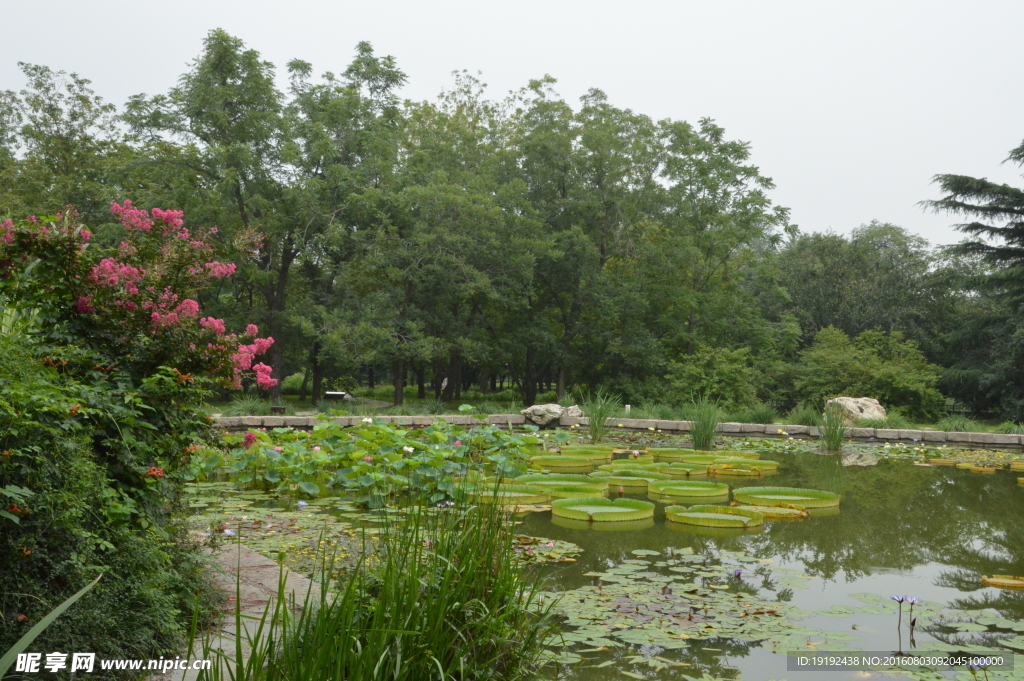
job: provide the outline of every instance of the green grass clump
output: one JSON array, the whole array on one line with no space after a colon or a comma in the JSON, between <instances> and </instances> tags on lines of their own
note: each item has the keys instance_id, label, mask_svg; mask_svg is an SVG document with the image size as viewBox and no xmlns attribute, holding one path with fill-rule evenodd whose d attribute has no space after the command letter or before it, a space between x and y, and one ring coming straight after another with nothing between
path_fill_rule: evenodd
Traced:
<instances>
[{"instance_id":1,"label":"green grass clump","mask_svg":"<svg viewBox=\"0 0 1024 681\"><path fill-rule=\"evenodd\" d=\"M846 422L847 412L842 406L834 402L826 407L823 424L820 429L821 442L824 450L828 452L840 452L847 431Z\"/></svg>"},{"instance_id":2,"label":"green grass clump","mask_svg":"<svg viewBox=\"0 0 1024 681\"><path fill-rule=\"evenodd\" d=\"M973 432L978 430L978 423L972 419L964 415L957 414L948 416L940 420L937 425L938 429L942 431L953 432Z\"/></svg>"},{"instance_id":3,"label":"green grass clump","mask_svg":"<svg viewBox=\"0 0 1024 681\"><path fill-rule=\"evenodd\" d=\"M785 420L790 424L816 427L822 425L822 418L820 410L804 403L801 403L789 413Z\"/></svg>"},{"instance_id":4,"label":"green grass clump","mask_svg":"<svg viewBox=\"0 0 1024 681\"><path fill-rule=\"evenodd\" d=\"M588 420L587 431L593 443L600 443L606 434L608 427L607 421L618 412L621 406L621 402L618 396L609 393L602 388L593 393L588 393L581 396L580 406L585 416Z\"/></svg>"},{"instance_id":5,"label":"green grass clump","mask_svg":"<svg viewBox=\"0 0 1024 681\"><path fill-rule=\"evenodd\" d=\"M623 498L612 500L602 497L584 498L560 499L552 502L552 515L559 517L576 520L591 520L600 522L641 520L654 517L654 503Z\"/></svg>"},{"instance_id":6,"label":"green grass clump","mask_svg":"<svg viewBox=\"0 0 1024 681\"><path fill-rule=\"evenodd\" d=\"M294 614L282 580L278 597L268 605L261 620L244 625L240 611L235 614L236 631L243 632L236 645L220 651L207 642L203 657L213 660L213 670L204 673L209 681L311 681L323 679L387 679L391 681L419 681L425 679L509 679L520 681L535 678L544 660L544 641L558 626L544 605L538 606L536 584L522 568L513 550L514 527L508 514L496 505L433 514L419 513L398 527L385 527L378 551L379 565L372 569L363 564L341 576L335 588L308 595L298 614ZM243 646L252 648L247 657L242 655ZM328 559L324 569L333 573Z\"/></svg>"},{"instance_id":7,"label":"green grass clump","mask_svg":"<svg viewBox=\"0 0 1024 681\"><path fill-rule=\"evenodd\" d=\"M759 403L729 415L728 420L734 422L768 425L774 423L778 417L778 412L772 407L763 403Z\"/></svg>"},{"instance_id":8,"label":"green grass clump","mask_svg":"<svg viewBox=\"0 0 1024 681\"><path fill-rule=\"evenodd\" d=\"M686 419L692 422L692 437L695 449L706 451L714 448L715 440L715 431L720 419L721 413L717 402L704 397L690 403L685 410Z\"/></svg>"},{"instance_id":9,"label":"green grass clump","mask_svg":"<svg viewBox=\"0 0 1024 681\"><path fill-rule=\"evenodd\" d=\"M996 427L995 432L1005 434L1024 434L1024 424L1018 424L1007 421Z\"/></svg>"}]
</instances>

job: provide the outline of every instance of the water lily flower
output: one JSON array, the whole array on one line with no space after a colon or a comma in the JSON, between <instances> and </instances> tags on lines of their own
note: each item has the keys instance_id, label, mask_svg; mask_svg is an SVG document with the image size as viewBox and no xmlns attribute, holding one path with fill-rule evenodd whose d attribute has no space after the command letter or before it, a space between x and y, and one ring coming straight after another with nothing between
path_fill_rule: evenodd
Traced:
<instances>
[{"instance_id":1,"label":"water lily flower","mask_svg":"<svg viewBox=\"0 0 1024 681\"><path fill-rule=\"evenodd\" d=\"M319 446L315 446L311 449L314 453L318 453L321 449L321 447Z\"/></svg>"},{"instance_id":2,"label":"water lily flower","mask_svg":"<svg viewBox=\"0 0 1024 681\"><path fill-rule=\"evenodd\" d=\"M462 445L461 440L457 440L454 442L454 446L460 446Z\"/></svg>"},{"instance_id":3,"label":"water lily flower","mask_svg":"<svg viewBox=\"0 0 1024 681\"><path fill-rule=\"evenodd\" d=\"M905 601L906 603L907 597L905 596L894 595L890 598L898 603L898 623L897 628L899 629L901 625L902 615L902 606Z\"/></svg>"},{"instance_id":4,"label":"water lily flower","mask_svg":"<svg viewBox=\"0 0 1024 681\"><path fill-rule=\"evenodd\" d=\"M733 574L735 579L739 580L740 579L741 579L742 574L742 570L738 569L736 569Z\"/></svg>"},{"instance_id":5,"label":"water lily flower","mask_svg":"<svg viewBox=\"0 0 1024 681\"><path fill-rule=\"evenodd\" d=\"M367 423L372 423L372 418L368 417L366 417L362 419L362 422Z\"/></svg>"},{"instance_id":6,"label":"water lily flower","mask_svg":"<svg viewBox=\"0 0 1024 681\"><path fill-rule=\"evenodd\" d=\"M415 449L411 446L403 446L402 450L408 453L412 453Z\"/></svg>"},{"instance_id":7,"label":"water lily flower","mask_svg":"<svg viewBox=\"0 0 1024 681\"><path fill-rule=\"evenodd\" d=\"M228 537L235 536L235 532L234 531L229 529L225 529L222 533L223 535Z\"/></svg>"},{"instance_id":8,"label":"water lily flower","mask_svg":"<svg viewBox=\"0 0 1024 681\"><path fill-rule=\"evenodd\" d=\"M364 462L368 462L368 463L373 461L373 457L369 456L365 456L363 459Z\"/></svg>"},{"instance_id":9,"label":"water lily flower","mask_svg":"<svg viewBox=\"0 0 1024 681\"><path fill-rule=\"evenodd\" d=\"M300 510L306 508L308 505L308 503L304 501L301 500L297 502L297 506Z\"/></svg>"},{"instance_id":10,"label":"water lily flower","mask_svg":"<svg viewBox=\"0 0 1024 681\"><path fill-rule=\"evenodd\" d=\"M274 447L274 451L277 452L281 452L283 451L283 447L277 446L278 447Z\"/></svg>"},{"instance_id":11,"label":"water lily flower","mask_svg":"<svg viewBox=\"0 0 1024 681\"><path fill-rule=\"evenodd\" d=\"M546 546L550 547L554 547L554 542L552 541L547 543Z\"/></svg>"}]
</instances>

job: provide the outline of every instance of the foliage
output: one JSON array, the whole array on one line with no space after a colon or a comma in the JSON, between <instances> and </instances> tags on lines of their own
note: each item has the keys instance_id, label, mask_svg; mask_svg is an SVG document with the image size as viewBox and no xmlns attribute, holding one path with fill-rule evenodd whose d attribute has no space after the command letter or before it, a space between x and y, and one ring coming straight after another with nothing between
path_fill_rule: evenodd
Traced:
<instances>
[{"instance_id":1,"label":"foliage","mask_svg":"<svg viewBox=\"0 0 1024 681\"><path fill-rule=\"evenodd\" d=\"M826 406L820 433L823 450L832 453L840 451L846 435L846 427L847 411L837 403L831 403Z\"/></svg>"},{"instance_id":2,"label":"foliage","mask_svg":"<svg viewBox=\"0 0 1024 681\"><path fill-rule=\"evenodd\" d=\"M692 424L692 436L695 450L713 450L715 433L721 414L717 401L712 400L705 396L693 401L684 410L684 415Z\"/></svg>"},{"instance_id":3,"label":"foliage","mask_svg":"<svg viewBox=\"0 0 1024 681\"><path fill-rule=\"evenodd\" d=\"M543 606L538 607L532 583L522 569L511 521L496 505L465 510L451 509L431 514L421 511L399 527L385 527L380 546L380 566L372 570L363 565L341 579L331 599L323 589L319 599L308 596L300 615L293 617L283 596L272 602L245 641L253 650L240 662L241 641L236 653L207 651L217 659L208 678L240 681L339 678L379 678L382 669L395 681L429 679L533 679L541 662L542 643L555 625ZM238 631L251 631L243 627L238 614Z\"/></svg>"},{"instance_id":4,"label":"foliage","mask_svg":"<svg viewBox=\"0 0 1024 681\"><path fill-rule=\"evenodd\" d=\"M816 333L814 344L802 352L795 392L804 400L820 401L837 396L866 396L876 398L885 406L901 406L913 417L923 419L935 417L944 405L943 397L936 386L940 371L939 367L928 363L912 341L905 341L899 332L866 331L851 340L844 332L830 327Z\"/></svg>"},{"instance_id":5,"label":"foliage","mask_svg":"<svg viewBox=\"0 0 1024 681\"><path fill-rule=\"evenodd\" d=\"M592 393L588 392L581 394L580 401L583 412L588 419L587 431L592 444L597 444L602 441L607 431L608 421L621 407L621 399L602 388Z\"/></svg>"},{"instance_id":6,"label":"foliage","mask_svg":"<svg viewBox=\"0 0 1024 681\"><path fill-rule=\"evenodd\" d=\"M911 428L911 421L905 417L900 409L896 407L888 409L884 418L863 419L857 419L855 425L859 427L890 429L902 429Z\"/></svg>"},{"instance_id":7,"label":"foliage","mask_svg":"<svg viewBox=\"0 0 1024 681\"><path fill-rule=\"evenodd\" d=\"M974 432L978 430L978 423L969 417L961 414L955 414L943 418L938 422L937 427L940 431L955 432Z\"/></svg>"},{"instance_id":8,"label":"foliage","mask_svg":"<svg viewBox=\"0 0 1024 681\"><path fill-rule=\"evenodd\" d=\"M821 410L801 402L787 415L786 422L795 425L816 426L820 426L822 422Z\"/></svg>"},{"instance_id":9,"label":"foliage","mask_svg":"<svg viewBox=\"0 0 1024 681\"><path fill-rule=\"evenodd\" d=\"M377 421L367 416L359 426L348 428L323 419L309 432L280 427L268 432L225 435L228 452L201 452L193 456L192 473L211 475L223 466L229 471L233 482L244 487L318 496L329 489L350 492L359 503L379 507L404 496L421 497L431 504L453 499L458 494L460 477L485 470L501 477L513 477L525 471L525 458L541 441L530 431L515 433L503 428L482 424L468 429L441 422L422 428L411 428Z\"/></svg>"},{"instance_id":10,"label":"foliage","mask_svg":"<svg viewBox=\"0 0 1024 681\"><path fill-rule=\"evenodd\" d=\"M756 403L756 373L750 365L750 348L740 348L735 350L707 347L701 347L692 355L670 363L666 378L677 400L682 404L700 397L712 399L718 402L723 409L732 409Z\"/></svg>"}]
</instances>

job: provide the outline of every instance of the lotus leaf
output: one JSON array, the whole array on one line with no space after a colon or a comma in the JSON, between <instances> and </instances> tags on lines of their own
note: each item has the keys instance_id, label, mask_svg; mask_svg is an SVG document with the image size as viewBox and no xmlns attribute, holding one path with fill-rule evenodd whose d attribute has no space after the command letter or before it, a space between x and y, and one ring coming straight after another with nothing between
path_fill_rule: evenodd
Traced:
<instances>
[{"instance_id":1,"label":"lotus leaf","mask_svg":"<svg viewBox=\"0 0 1024 681\"><path fill-rule=\"evenodd\" d=\"M582 548L574 543L563 541L525 535L517 535L512 542L512 548L518 559L525 563L574 562L576 557L582 552Z\"/></svg>"},{"instance_id":2,"label":"lotus leaf","mask_svg":"<svg viewBox=\"0 0 1024 681\"><path fill-rule=\"evenodd\" d=\"M653 517L654 511L654 504L648 502L623 498L612 500L602 497L587 497L583 498L561 499L552 502L552 515L575 520L612 521L622 521L639 520Z\"/></svg>"},{"instance_id":3,"label":"lotus leaf","mask_svg":"<svg viewBox=\"0 0 1024 681\"><path fill-rule=\"evenodd\" d=\"M745 504L771 506L783 504L791 504L810 509L815 508L837 507L840 502L840 496L834 493L820 490L782 487L746 487L734 490L733 494L736 500Z\"/></svg>"}]
</instances>

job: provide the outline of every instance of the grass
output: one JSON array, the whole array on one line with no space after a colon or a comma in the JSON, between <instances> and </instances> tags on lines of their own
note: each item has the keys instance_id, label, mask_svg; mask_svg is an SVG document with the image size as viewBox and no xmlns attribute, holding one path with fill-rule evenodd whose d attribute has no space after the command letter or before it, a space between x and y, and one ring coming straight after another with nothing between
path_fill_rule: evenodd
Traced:
<instances>
[{"instance_id":1,"label":"grass","mask_svg":"<svg viewBox=\"0 0 1024 681\"><path fill-rule=\"evenodd\" d=\"M822 426L822 416L820 410L804 403L800 403L790 412L786 418L787 423L794 425L815 426Z\"/></svg>"},{"instance_id":2,"label":"grass","mask_svg":"<svg viewBox=\"0 0 1024 681\"><path fill-rule=\"evenodd\" d=\"M821 440L823 448L826 452L840 452L846 434L846 422L847 412L838 404L830 404L826 408L821 429Z\"/></svg>"},{"instance_id":3,"label":"grass","mask_svg":"<svg viewBox=\"0 0 1024 681\"><path fill-rule=\"evenodd\" d=\"M939 421L937 425L938 430L950 432L975 432L978 428L978 423L969 417L961 414L955 414L946 417Z\"/></svg>"},{"instance_id":4,"label":"grass","mask_svg":"<svg viewBox=\"0 0 1024 681\"><path fill-rule=\"evenodd\" d=\"M534 581L527 577L511 549L513 529L509 516L498 504L462 510L456 508L433 513L420 509L406 524L385 529L379 536L379 565L372 569L363 565L342 577L330 597L326 588L318 598L307 596L300 613L295 616L282 596L269 605L251 635L244 637L252 652L243 660L241 636L234 653L205 649L206 657L213 660L213 669L205 674L208 681L316 681L324 679L411 681L462 681L492 679L531 680L544 660L543 640L558 625L538 601ZM236 614L237 631L244 631L240 615ZM330 561L324 561L325 573L331 574Z\"/></svg>"},{"instance_id":5,"label":"grass","mask_svg":"<svg viewBox=\"0 0 1024 681\"><path fill-rule=\"evenodd\" d=\"M1024 424L1016 424L1008 421L1001 424L995 428L995 432L1006 434L1024 434Z\"/></svg>"},{"instance_id":6,"label":"grass","mask_svg":"<svg viewBox=\"0 0 1024 681\"><path fill-rule=\"evenodd\" d=\"M692 436L694 448L698 450L710 450L714 448L715 431L719 422L721 414L717 401L713 401L706 397L703 397L690 403L684 410L685 417L692 422Z\"/></svg>"},{"instance_id":7,"label":"grass","mask_svg":"<svg viewBox=\"0 0 1024 681\"><path fill-rule=\"evenodd\" d=\"M772 406L761 403L759 403L729 415L727 420L732 422L761 424L766 425L774 423L778 418L778 413Z\"/></svg>"},{"instance_id":8,"label":"grass","mask_svg":"<svg viewBox=\"0 0 1024 681\"><path fill-rule=\"evenodd\" d=\"M222 413L226 416L261 416L270 415L271 411L269 401L261 399L257 395L239 394L234 396L232 400L224 409Z\"/></svg>"},{"instance_id":9,"label":"grass","mask_svg":"<svg viewBox=\"0 0 1024 681\"><path fill-rule=\"evenodd\" d=\"M592 393L581 394L579 401L584 414L588 419L587 431L590 438L590 442L595 444L601 442L608 430L607 420L619 412L621 405L619 397L610 394L602 388Z\"/></svg>"}]
</instances>

